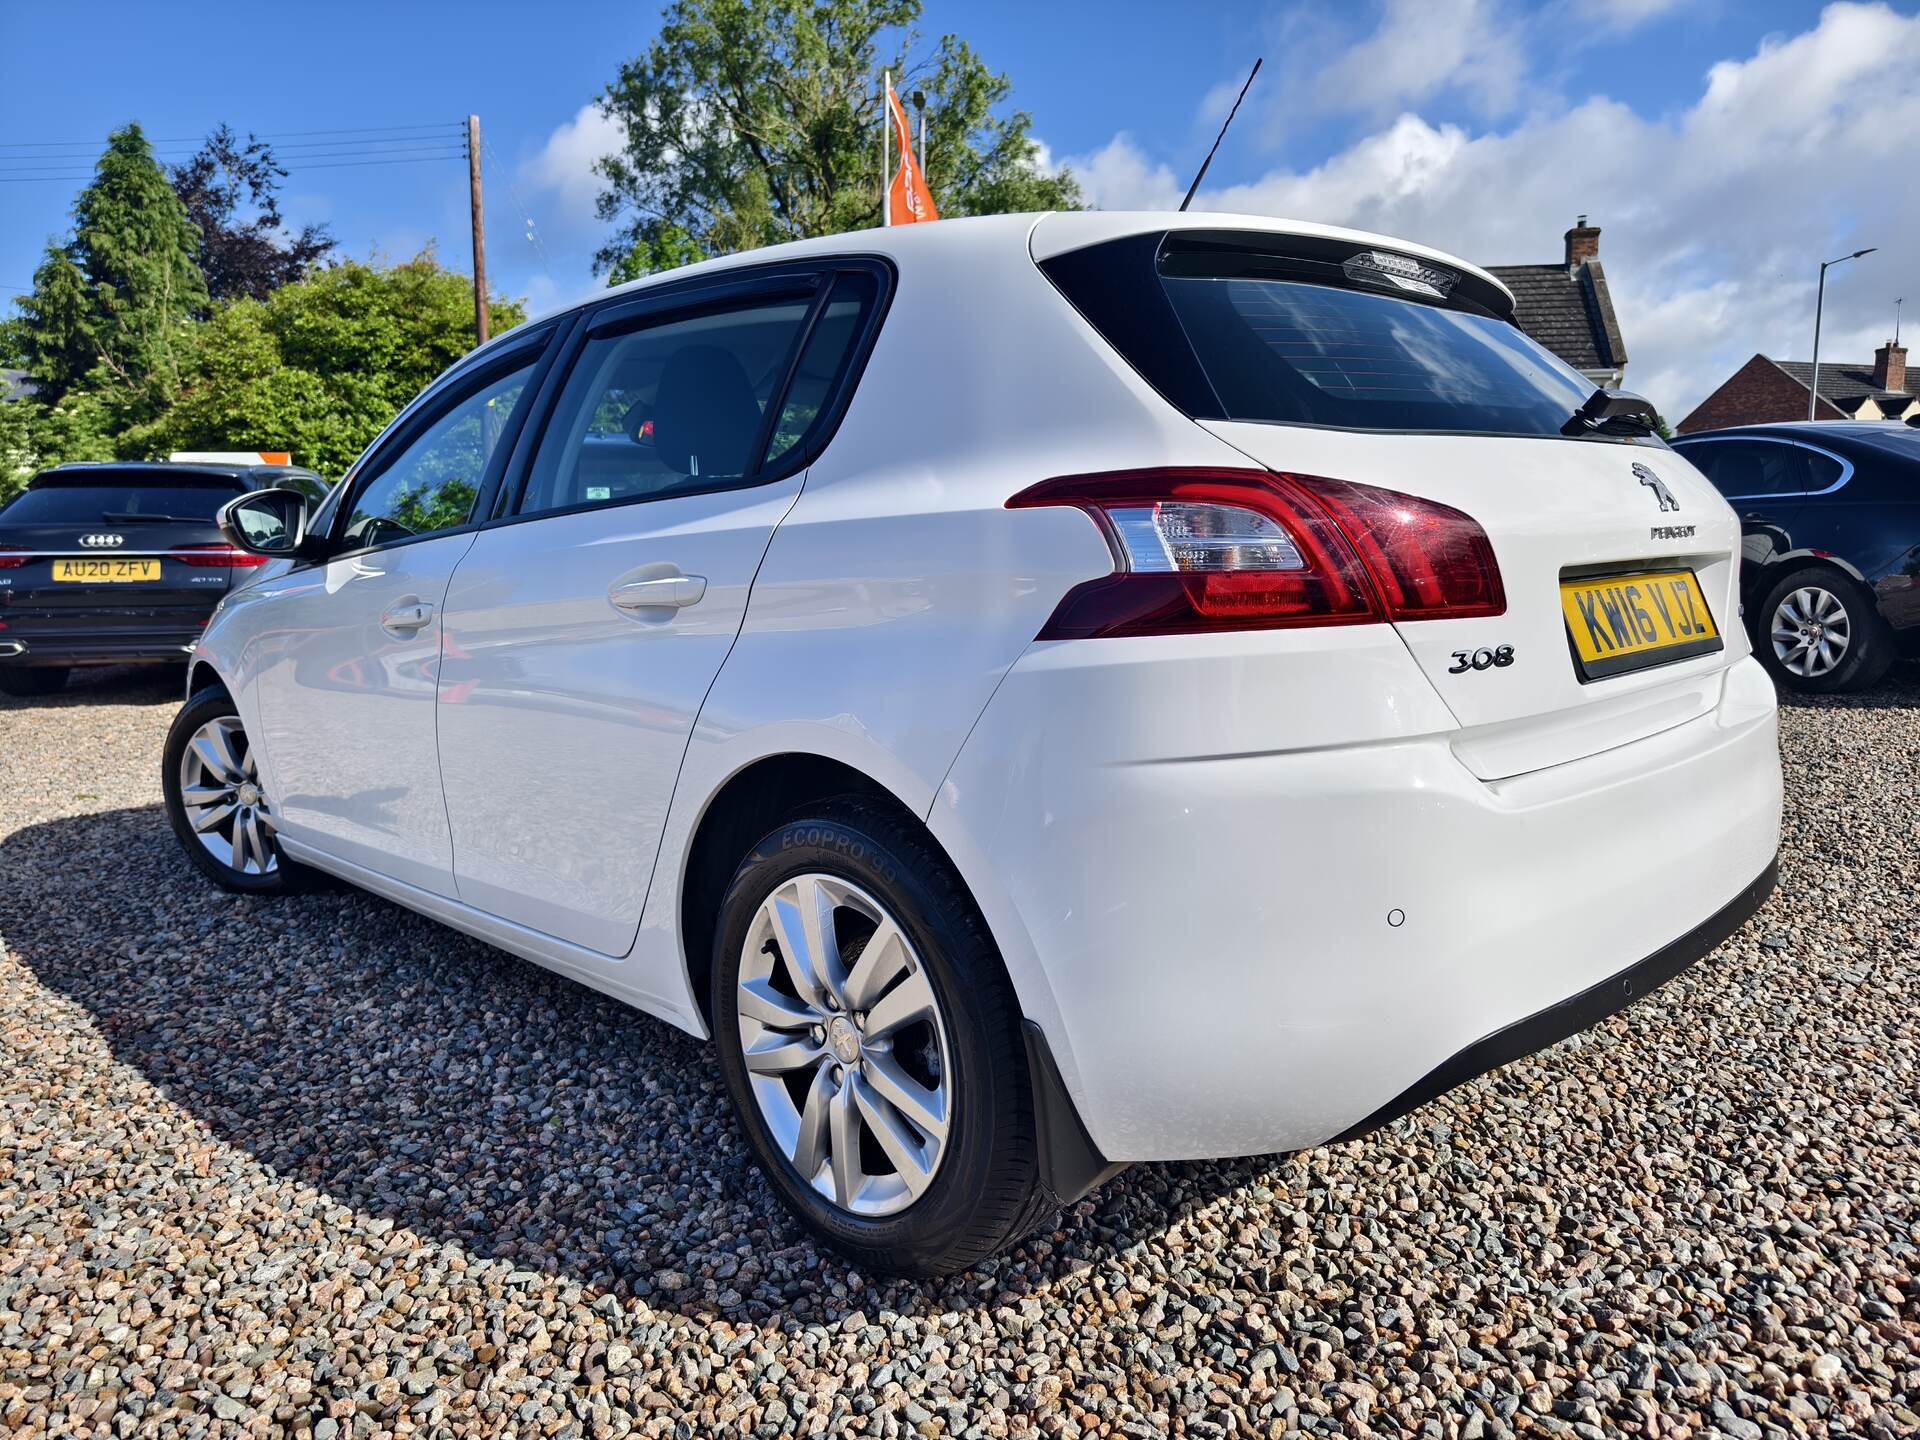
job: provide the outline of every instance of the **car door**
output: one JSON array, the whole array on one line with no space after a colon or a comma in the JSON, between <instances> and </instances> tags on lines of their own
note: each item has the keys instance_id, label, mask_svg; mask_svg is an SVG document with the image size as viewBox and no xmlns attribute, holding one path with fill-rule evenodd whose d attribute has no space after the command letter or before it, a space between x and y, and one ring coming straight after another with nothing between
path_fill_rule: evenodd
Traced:
<instances>
[{"instance_id":1,"label":"car door","mask_svg":"<svg viewBox=\"0 0 1920 1440\"><path fill-rule=\"evenodd\" d=\"M1701 471L1738 514L1742 528L1741 582L1743 603L1750 609L1769 584L1769 567L1801 543L1794 533L1805 505L1808 472L1803 453L1789 440L1763 436L1715 437L1677 443L1674 448Z\"/></svg>"},{"instance_id":2,"label":"car door","mask_svg":"<svg viewBox=\"0 0 1920 1440\"><path fill-rule=\"evenodd\" d=\"M288 840L439 895L454 895L449 834L439 781L435 705L442 636L440 609L453 568L475 539L474 505L502 470L550 331L513 345L444 385L366 456L331 515L327 558L271 581L248 604L264 606L257 621L259 710L280 832Z\"/></svg>"},{"instance_id":3,"label":"car door","mask_svg":"<svg viewBox=\"0 0 1920 1440\"><path fill-rule=\"evenodd\" d=\"M1808 473L1802 452L1789 440L1756 436L1736 438L1709 438L1675 447L1700 469L1740 516L1745 540L1745 560L1763 565L1773 554L1793 548L1792 526L1804 504Z\"/></svg>"},{"instance_id":4,"label":"car door","mask_svg":"<svg viewBox=\"0 0 1920 1440\"><path fill-rule=\"evenodd\" d=\"M446 601L446 649L438 695L441 768L460 899L488 913L607 956L622 956L633 943L676 774L701 704L741 626L752 582L774 529L799 493L805 469L842 405L854 356L869 336L884 275L861 265L841 271L784 273L612 307L588 322L516 492L458 565Z\"/></svg>"}]
</instances>

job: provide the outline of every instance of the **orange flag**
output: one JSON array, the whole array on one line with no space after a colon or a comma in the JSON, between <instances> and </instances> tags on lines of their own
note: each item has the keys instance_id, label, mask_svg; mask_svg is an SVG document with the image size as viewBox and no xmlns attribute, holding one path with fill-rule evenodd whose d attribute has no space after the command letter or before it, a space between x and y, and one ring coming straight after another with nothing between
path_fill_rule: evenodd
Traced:
<instances>
[{"instance_id":1,"label":"orange flag","mask_svg":"<svg viewBox=\"0 0 1920 1440\"><path fill-rule=\"evenodd\" d=\"M930 191L915 159L907 119L898 97L889 81L886 86L886 101L900 159L898 167L890 175L886 193L886 224L895 225L931 221L939 219Z\"/></svg>"}]
</instances>

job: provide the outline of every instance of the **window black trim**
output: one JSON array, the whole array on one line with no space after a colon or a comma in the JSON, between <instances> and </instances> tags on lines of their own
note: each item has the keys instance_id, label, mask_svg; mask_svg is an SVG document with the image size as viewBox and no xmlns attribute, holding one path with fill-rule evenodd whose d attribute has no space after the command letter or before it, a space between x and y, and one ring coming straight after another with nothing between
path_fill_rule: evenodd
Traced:
<instances>
[{"instance_id":1,"label":"window black trim","mask_svg":"<svg viewBox=\"0 0 1920 1440\"><path fill-rule=\"evenodd\" d=\"M884 256L856 253L827 256L800 265L790 261L666 283L634 295L598 302L580 311L573 327L547 357L547 383L519 436L495 501L493 514L474 528L487 529L597 510L607 510L776 484L809 467L826 448L841 423L880 333L897 283L895 267ZM793 380L795 369L820 315L830 302L838 277L848 272L873 279L877 290L860 333L854 337L838 381L806 441L785 453L773 467L757 461L749 474L659 495L640 495L525 513L520 510L534 459L546 437L558 399L589 341L616 330L659 323L679 315L729 309L784 294L815 296L780 384L770 394L763 417L761 457Z\"/></svg>"},{"instance_id":2,"label":"window black trim","mask_svg":"<svg viewBox=\"0 0 1920 1440\"><path fill-rule=\"evenodd\" d=\"M525 342L488 348L479 358L447 373L427 388L377 441L339 487L344 491L332 514L322 551L310 563L326 563L338 559L379 552L475 530L483 523L475 518L488 511L526 425L528 407L516 405L504 435L489 459L465 523L428 533L350 549L339 547L340 532L355 502L423 433L480 390L527 365L529 351L538 348L525 392L538 395L555 356L556 340L566 328L564 324L542 325L529 330Z\"/></svg>"}]
</instances>

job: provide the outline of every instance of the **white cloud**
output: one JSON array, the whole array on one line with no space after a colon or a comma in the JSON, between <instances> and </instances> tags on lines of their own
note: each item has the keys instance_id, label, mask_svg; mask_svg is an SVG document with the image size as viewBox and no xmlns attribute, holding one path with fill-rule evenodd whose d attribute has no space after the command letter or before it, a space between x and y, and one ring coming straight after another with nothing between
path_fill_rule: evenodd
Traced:
<instances>
[{"instance_id":1,"label":"white cloud","mask_svg":"<svg viewBox=\"0 0 1920 1440\"><path fill-rule=\"evenodd\" d=\"M1313 97L1318 110L1387 114L1404 105L1427 100L1446 90L1457 91L1485 114L1504 114L1516 104L1525 70L1521 29L1490 0L1389 0L1376 31L1330 65L1318 66Z\"/></svg>"},{"instance_id":2,"label":"white cloud","mask_svg":"<svg viewBox=\"0 0 1920 1440\"><path fill-rule=\"evenodd\" d=\"M593 167L597 160L624 147L625 127L607 116L594 101L582 106L572 119L556 127L536 156L524 165L523 173L531 190L555 196L558 206L556 225L580 229L595 223L595 203L603 184Z\"/></svg>"},{"instance_id":3,"label":"white cloud","mask_svg":"<svg viewBox=\"0 0 1920 1440\"><path fill-rule=\"evenodd\" d=\"M1889 329L1893 298L1912 287L1920 222L1920 186L1911 179L1910 137L1920 130L1920 17L1901 16L1883 4L1832 4L1801 34L1770 39L1749 56L1713 65L1692 108L1652 120L1609 98L1541 104L1507 127L1474 131L1405 113L1309 170L1273 169L1250 184L1204 190L1195 206L1345 224L1423 240L1488 265L1558 259L1561 232L1582 212L1604 228L1602 254L1630 357L1628 379L1676 421L1755 350L1783 358L1807 358L1817 262L1865 244L1882 251L1829 277L1824 357L1863 360ZM1177 204L1181 183L1123 133L1097 152L1068 160L1093 202L1108 209Z\"/></svg>"}]
</instances>

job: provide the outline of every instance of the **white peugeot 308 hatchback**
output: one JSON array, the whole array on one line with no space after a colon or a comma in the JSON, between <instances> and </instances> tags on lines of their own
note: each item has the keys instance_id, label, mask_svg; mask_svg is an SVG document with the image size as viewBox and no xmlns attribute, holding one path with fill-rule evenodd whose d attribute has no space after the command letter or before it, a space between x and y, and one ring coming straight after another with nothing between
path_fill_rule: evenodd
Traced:
<instances>
[{"instance_id":1,"label":"white peugeot 308 hatchback","mask_svg":"<svg viewBox=\"0 0 1920 1440\"><path fill-rule=\"evenodd\" d=\"M222 516L230 540L275 559L227 597L201 640L163 765L170 821L195 865L231 890L281 892L325 871L714 1039L718 1068L771 1185L811 1228L866 1264L925 1274L974 1263L1127 1163L1288 1151L1366 1132L1447 1088L1589 1024L1671 977L1738 927L1772 888L1781 800L1774 694L1737 619L1739 523L1704 478L1651 434L1643 403L1595 390L1514 326L1512 297L1489 274L1420 245L1255 217L1098 213L959 220L801 242L655 277L514 330L462 360L406 409L317 510L287 490L235 500Z\"/></svg>"}]
</instances>

